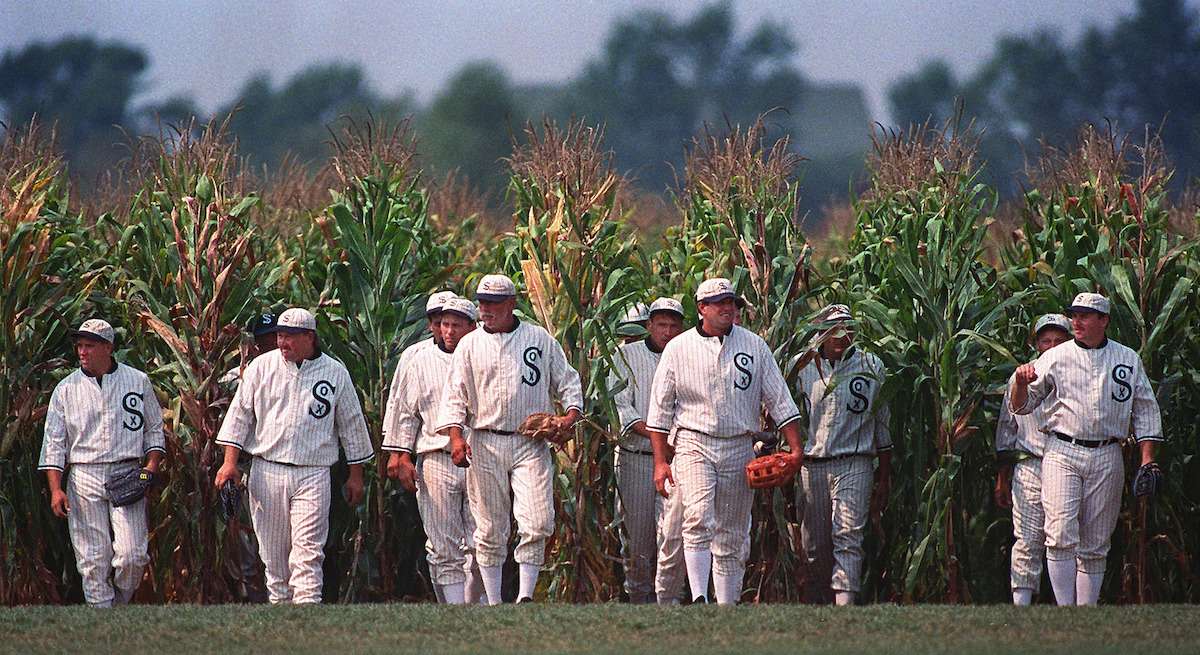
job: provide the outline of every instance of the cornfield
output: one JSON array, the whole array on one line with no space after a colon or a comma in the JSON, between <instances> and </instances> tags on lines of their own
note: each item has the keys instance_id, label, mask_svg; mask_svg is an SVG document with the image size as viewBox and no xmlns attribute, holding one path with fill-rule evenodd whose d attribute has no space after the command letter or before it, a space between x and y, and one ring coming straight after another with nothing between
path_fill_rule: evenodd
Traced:
<instances>
[{"instance_id":1,"label":"cornfield","mask_svg":"<svg viewBox=\"0 0 1200 655\"><path fill-rule=\"evenodd\" d=\"M0 601L7 605L80 602L82 596L65 522L52 517L44 475L36 471L49 392L75 365L68 334L83 319L102 316L118 326L118 359L149 372L165 411L168 451L165 481L150 498L151 557L138 602L253 602L255 560L244 524L221 520L211 482L220 455L213 441L233 391L227 379L253 352L244 327L255 314L297 304L314 309L326 349L348 365L378 450L386 389L400 352L422 336L426 295L447 288L468 296L481 274L506 272L522 290L517 311L555 334L581 375L588 409L572 444L556 453L555 525L539 595L561 602L606 602L622 598L621 528L614 506L614 389L607 387L617 320L629 305L667 294L680 299L694 322L696 286L707 276L729 277L749 304L743 325L765 337L790 381L813 331L809 319L828 302L847 302L859 317L859 341L883 359L890 373L883 395L892 404L893 484L888 505L870 519L862 595L870 602L1006 602L1011 521L991 500L996 468L993 432L1004 383L1017 365L1032 357L1026 328L1038 314L1059 310L1079 291L1100 291L1113 300L1111 337L1139 351L1162 407L1166 442L1158 454L1169 482L1165 497L1124 501L1102 596L1107 603L1200 602L1194 554L1200 549L1200 477L1200 426L1200 213L1166 194L1171 169L1152 134L1139 143L1113 129L1083 126L1072 148L1046 149L1030 167L1030 187L1018 207L1001 207L994 190L982 183L971 130L951 124L877 134L849 231L814 249L799 228L797 157L762 118L752 126L709 127L691 143L673 209L679 221L652 242L638 237L636 183L614 170L600 129L581 122L529 124L514 140L507 200L512 227L494 235L481 228L480 201L450 178L427 180L407 124L344 122L333 128L335 155L316 175L295 164L269 180L255 177L220 124L180 126L141 146L114 183L77 200L50 133L35 125L6 131L0 150L0 571ZM413 495L385 477L381 458L367 474L367 501L354 508L334 499L326 567L326 599L339 602L429 600L422 528ZM792 488L758 495L744 602L800 602L805 583Z\"/></svg>"}]
</instances>

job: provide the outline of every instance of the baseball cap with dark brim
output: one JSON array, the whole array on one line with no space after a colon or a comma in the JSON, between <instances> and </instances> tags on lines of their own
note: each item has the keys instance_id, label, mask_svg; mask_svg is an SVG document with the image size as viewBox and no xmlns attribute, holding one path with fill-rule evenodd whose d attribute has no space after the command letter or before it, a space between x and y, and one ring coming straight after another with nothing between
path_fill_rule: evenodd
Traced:
<instances>
[{"instance_id":1,"label":"baseball cap with dark brim","mask_svg":"<svg viewBox=\"0 0 1200 655\"><path fill-rule=\"evenodd\" d=\"M278 331L277 318L274 314L268 313L264 313L256 316L252 319L248 327L248 332L257 337L276 332Z\"/></svg>"},{"instance_id":2,"label":"baseball cap with dark brim","mask_svg":"<svg viewBox=\"0 0 1200 655\"><path fill-rule=\"evenodd\" d=\"M444 310L444 305L451 299L458 295L451 291L440 291L431 295L427 301L425 315L429 317Z\"/></svg>"},{"instance_id":3,"label":"baseball cap with dark brim","mask_svg":"<svg viewBox=\"0 0 1200 655\"><path fill-rule=\"evenodd\" d=\"M491 274L483 277L477 289L475 296L476 301L481 300L492 302L497 302L505 300L510 297L516 296L515 285L511 279L505 275L495 274Z\"/></svg>"},{"instance_id":4,"label":"baseball cap with dark brim","mask_svg":"<svg viewBox=\"0 0 1200 655\"><path fill-rule=\"evenodd\" d=\"M719 302L728 298L738 298L730 281L724 278L713 278L704 281L700 284L696 294L696 298L697 302L711 303L715 302Z\"/></svg>"},{"instance_id":5,"label":"baseball cap with dark brim","mask_svg":"<svg viewBox=\"0 0 1200 655\"><path fill-rule=\"evenodd\" d=\"M292 333L315 332L316 328L315 318L312 313L305 309L301 308L290 308L282 313L279 317L277 323L277 330L285 332Z\"/></svg>"},{"instance_id":6,"label":"baseball cap with dark brim","mask_svg":"<svg viewBox=\"0 0 1200 655\"><path fill-rule=\"evenodd\" d=\"M1064 311L1068 316L1080 312L1089 312L1101 314L1110 314L1110 304L1108 299L1102 295L1095 293L1088 293L1084 292L1077 295L1070 306Z\"/></svg>"},{"instance_id":7,"label":"baseball cap with dark brim","mask_svg":"<svg viewBox=\"0 0 1200 655\"><path fill-rule=\"evenodd\" d=\"M71 337L78 337L87 338L104 341L110 343L114 343L114 329L107 321L100 319L89 319L82 324L79 329L71 333Z\"/></svg>"},{"instance_id":8,"label":"baseball cap with dark brim","mask_svg":"<svg viewBox=\"0 0 1200 655\"><path fill-rule=\"evenodd\" d=\"M681 317L685 316L683 307L681 303L673 298L667 297L663 297L655 300L651 305L649 309L649 316L653 316L657 312L665 311L675 313Z\"/></svg>"},{"instance_id":9,"label":"baseball cap with dark brim","mask_svg":"<svg viewBox=\"0 0 1200 655\"><path fill-rule=\"evenodd\" d=\"M478 311L476 305L471 301L465 298L455 297L447 300L442 308L442 314L452 314L468 320L474 322L478 320Z\"/></svg>"},{"instance_id":10,"label":"baseball cap with dark brim","mask_svg":"<svg viewBox=\"0 0 1200 655\"><path fill-rule=\"evenodd\" d=\"M1058 329L1070 334L1071 332L1071 326L1067 317L1061 314L1046 314L1037 319L1034 326L1033 333L1035 337L1041 333L1044 329L1051 328Z\"/></svg>"}]
</instances>

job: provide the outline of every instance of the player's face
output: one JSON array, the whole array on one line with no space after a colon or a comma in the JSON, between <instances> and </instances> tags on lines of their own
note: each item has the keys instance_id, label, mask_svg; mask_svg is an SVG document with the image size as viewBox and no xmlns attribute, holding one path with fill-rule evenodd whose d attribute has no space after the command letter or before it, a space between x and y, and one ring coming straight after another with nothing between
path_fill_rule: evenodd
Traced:
<instances>
[{"instance_id":1,"label":"player's face","mask_svg":"<svg viewBox=\"0 0 1200 655\"><path fill-rule=\"evenodd\" d=\"M255 337L255 347L260 354L268 352L277 348L277 332L269 332Z\"/></svg>"},{"instance_id":2,"label":"player's face","mask_svg":"<svg viewBox=\"0 0 1200 655\"><path fill-rule=\"evenodd\" d=\"M1039 354L1043 354L1052 348L1065 342L1071 340L1071 335L1064 330L1052 327L1045 328L1036 336L1035 346Z\"/></svg>"},{"instance_id":3,"label":"player's face","mask_svg":"<svg viewBox=\"0 0 1200 655\"><path fill-rule=\"evenodd\" d=\"M657 350L661 350L669 341L682 332L683 328L683 318L672 311L657 311L650 319L647 325L648 334L647 338Z\"/></svg>"},{"instance_id":4,"label":"player's face","mask_svg":"<svg viewBox=\"0 0 1200 655\"><path fill-rule=\"evenodd\" d=\"M454 351L462 337L475 329L476 324L468 319L451 313L447 313L442 315L440 327L444 347L450 351Z\"/></svg>"},{"instance_id":5,"label":"player's face","mask_svg":"<svg viewBox=\"0 0 1200 655\"><path fill-rule=\"evenodd\" d=\"M297 363L310 359L315 354L315 332L309 331L293 333L281 330L277 334L277 340L278 348L285 359L290 362Z\"/></svg>"},{"instance_id":6,"label":"player's face","mask_svg":"<svg viewBox=\"0 0 1200 655\"><path fill-rule=\"evenodd\" d=\"M853 342L854 334L852 330L845 326L832 328L829 338L822 344L821 349L822 354L826 359L835 360L839 360L842 356L851 346Z\"/></svg>"},{"instance_id":7,"label":"player's face","mask_svg":"<svg viewBox=\"0 0 1200 655\"><path fill-rule=\"evenodd\" d=\"M437 312L428 316L427 318L429 331L433 336L435 341L439 343L443 343L442 328L441 323L443 315L441 312Z\"/></svg>"},{"instance_id":8,"label":"player's face","mask_svg":"<svg viewBox=\"0 0 1200 655\"><path fill-rule=\"evenodd\" d=\"M80 367L89 375L96 376L109 372L111 365L113 348L113 344L104 340L80 336L75 339L75 349L80 361Z\"/></svg>"},{"instance_id":9,"label":"player's face","mask_svg":"<svg viewBox=\"0 0 1200 655\"><path fill-rule=\"evenodd\" d=\"M712 334L727 334L735 323L738 315L737 303L734 298L730 297L716 302L702 302L698 303L699 310L702 317L705 332Z\"/></svg>"},{"instance_id":10,"label":"player's face","mask_svg":"<svg viewBox=\"0 0 1200 655\"><path fill-rule=\"evenodd\" d=\"M1109 315L1086 311L1074 311L1071 317L1072 330L1076 339L1090 347L1094 347L1104 340L1107 326L1109 322Z\"/></svg>"},{"instance_id":11,"label":"player's face","mask_svg":"<svg viewBox=\"0 0 1200 655\"><path fill-rule=\"evenodd\" d=\"M511 296L500 301L478 300L480 319L487 328L492 331L502 331L510 328L515 306L515 296Z\"/></svg>"}]
</instances>

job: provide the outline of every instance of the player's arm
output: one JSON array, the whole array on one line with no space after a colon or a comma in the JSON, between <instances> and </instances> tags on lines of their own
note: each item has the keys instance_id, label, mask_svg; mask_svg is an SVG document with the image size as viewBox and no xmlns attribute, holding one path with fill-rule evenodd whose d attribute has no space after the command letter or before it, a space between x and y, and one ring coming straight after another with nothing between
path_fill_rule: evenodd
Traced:
<instances>
[{"instance_id":1,"label":"player's arm","mask_svg":"<svg viewBox=\"0 0 1200 655\"><path fill-rule=\"evenodd\" d=\"M664 353L656 370L651 387L651 393L646 420L655 462L654 473L655 487L659 494L665 498L669 496L668 486L676 486L670 466L675 453L667 438L673 425L677 409L677 384L676 380L674 350L668 348Z\"/></svg>"},{"instance_id":2,"label":"player's arm","mask_svg":"<svg viewBox=\"0 0 1200 655\"><path fill-rule=\"evenodd\" d=\"M154 473L159 473L166 454L162 408L155 392L147 377L143 377L143 384L144 388L143 393L147 399L144 403L144 408L146 424L143 433L143 449L145 453L146 463L144 468Z\"/></svg>"},{"instance_id":3,"label":"player's arm","mask_svg":"<svg viewBox=\"0 0 1200 655\"><path fill-rule=\"evenodd\" d=\"M374 458L374 450L366 424L360 401L348 372L343 368L340 372L341 381L335 401L334 416L334 425L337 437L346 456L349 470L349 475L343 490L346 501L351 505L355 505L364 497L363 463Z\"/></svg>"},{"instance_id":4,"label":"player's arm","mask_svg":"<svg viewBox=\"0 0 1200 655\"><path fill-rule=\"evenodd\" d=\"M416 471L413 456L417 439L423 423L416 406L416 397L420 392L419 384L407 372L415 368L409 365L403 372L398 369L390 392L384 420L384 437L382 449L389 452L386 470L388 477L399 482L403 488L409 491L416 491Z\"/></svg>"},{"instance_id":5,"label":"player's arm","mask_svg":"<svg viewBox=\"0 0 1200 655\"><path fill-rule=\"evenodd\" d=\"M63 471L55 469L46 469L49 490L50 492L50 503L53 513L60 518L66 518L69 511L69 502L62 485Z\"/></svg>"},{"instance_id":6,"label":"player's arm","mask_svg":"<svg viewBox=\"0 0 1200 655\"><path fill-rule=\"evenodd\" d=\"M669 497L668 485L674 487L675 483L671 469L671 461L675 453L668 442L668 433L654 429L648 430L654 456L654 482L657 492L664 498Z\"/></svg>"},{"instance_id":7,"label":"player's arm","mask_svg":"<svg viewBox=\"0 0 1200 655\"><path fill-rule=\"evenodd\" d=\"M467 388L469 357L467 348L460 344L452 357L449 375L443 389L437 422L438 427L437 432L447 434L450 440L451 456L453 462L456 466L464 468L470 466L471 449L463 435L463 429L468 413L468 392Z\"/></svg>"},{"instance_id":8,"label":"player's arm","mask_svg":"<svg viewBox=\"0 0 1200 655\"><path fill-rule=\"evenodd\" d=\"M61 387L56 387L49 402L44 428L43 445L38 468L46 471L51 507L55 515L64 519L69 511L69 503L63 488L63 480L67 456L67 430L65 416L65 402L62 396Z\"/></svg>"},{"instance_id":9,"label":"player's arm","mask_svg":"<svg viewBox=\"0 0 1200 655\"><path fill-rule=\"evenodd\" d=\"M1054 379L1049 370L1042 367L1042 363L1050 358L1045 355L1036 362L1024 364L1016 369L1009 392L1009 408L1014 414L1025 415L1030 413L1043 402L1055 385Z\"/></svg>"},{"instance_id":10,"label":"player's arm","mask_svg":"<svg viewBox=\"0 0 1200 655\"><path fill-rule=\"evenodd\" d=\"M219 489L230 481L239 482L240 476L237 466L238 456L243 449L248 438L255 428L256 420L253 405L254 388L259 384L259 368L255 366L256 358L243 372L243 377L234 395L215 441L218 446L225 447L223 461L214 480L214 486Z\"/></svg>"},{"instance_id":11,"label":"player's arm","mask_svg":"<svg viewBox=\"0 0 1200 655\"><path fill-rule=\"evenodd\" d=\"M1139 362L1135 369L1131 415L1131 427L1140 451L1141 466L1154 462L1157 442L1162 440L1161 412L1147 375Z\"/></svg>"},{"instance_id":12,"label":"player's arm","mask_svg":"<svg viewBox=\"0 0 1200 655\"><path fill-rule=\"evenodd\" d=\"M1010 378L1001 403L995 439L995 443L1000 459L995 487L993 492L995 505L1003 509L1012 509L1011 490L1011 481L1014 470L1014 463L1007 460L1017 448L1017 436L1018 426L1014 415L1011 410L1011 393L1014 379Z\"/></svg>"},{"instance_id":13,"label":"player's arm","mask_svg":"<svg viewBox=\"0 0 1200 655\"><path fill-rule=\"evenodd\" d=\"M636 378L627 361L624 349L618 348L613 358L614 369L608 377L609 390L622 384L622 388L613 395L614 403L618 416L618 422L622 429L622 434L629 432L641 437L651 438L644 419L636 409L634 403L634 389Z\"/></svg>"},{"instance_id":14,"label":"player's arm","mask_svg":"<svg viewBox=\"0 0 1200 655\"><path fill-rule=\"evenodd\" d=\"M236 484L239 477L237 465L239 453L241 452L241 448L235 445L229 444L224 445L224 457L222 465L218 471L214 481L214 486L219 489L224 486L227 482L232 481Z\"/></svg>"},{"instance_id":15,"label":"player's arm","mask_svg":"<svg viewBox=\"0 0 1200 655\"><path fill-rule=\"evenodd\" d=\"M565 352L557 341L550 339L551 346L549 350L554 354L552 360L552 383L554 387L556 397L563 407L567 410L566 414L558 419L559 427L569 429L582 419L583 396L579 373L571 366L566 357Z\"/></svg>"}]
</instances>

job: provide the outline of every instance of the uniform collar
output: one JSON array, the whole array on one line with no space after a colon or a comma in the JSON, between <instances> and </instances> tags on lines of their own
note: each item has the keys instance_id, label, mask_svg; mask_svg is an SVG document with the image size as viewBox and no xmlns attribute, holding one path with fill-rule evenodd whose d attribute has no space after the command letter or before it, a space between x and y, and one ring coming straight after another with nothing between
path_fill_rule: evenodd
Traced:
<instances>
[{"instance_id":1,"label":"uniform collar","mask_svg":"<svg viewBox=\"0 0 1200 655\"><path fill-rule=\"evenodd\" d=\"M89 375L80 365L79 371L86 377L95 379L98 384L102 386L102 380L104 376L114 374L118 369L118 363L114 358L110 357L110 368L105 372L96 376Z\"/></svg>"},{"instance_id":2,"label":"uniform collar","mask_svg":"<svg viewBox=\"0 0 1200 655\"><path fill-rule=\"evenodd\" d=\"M519 319L514 316L512 326L508 330L502 331L505 333L511 333L516 331L521 323L520 319ZM498 333L492 330L491 330L485 325L483 325L483 330L488 333L493 334Z\"/></svg>"},{"instance_id":3,"label":"uniform collar","mask_svg":"<svg viewBox=\"0 0 1200 655\"><path fill-rule=\"evenodd\" d=\"M699 335L706 338L711 338L715 337L722 340L727 336L732 335L737 325L731 325L730 332L726 335L715 335L707 333L703 328L703 324L702 321L697 323L696 330Z\"/></svg>"},{"instance_id":4,"label":"uniform collar","mask_svg":"<svg viewBox=\"0 0 1200 655\"><path fill-rule=\"evenodd\" d=\"M1108 344L1108 340L1106 336L1095 348L1091 348L1081 341L1077 339L1074 339L1074 343L1080 348L1086 350L1099 350L1105 348Z\"/></svg>"},{"instance_id":5,"label":"uniform collar","mask_svg":"<svg viewBox=\"0 0 1200 655\"><path fill-rule=\"evenodd\" d=\"M656 349L653 345L648 337L642 340L646 348L651 352L656 354L660 354L664 351L661 349Z\"/></svg>"}]
</instances>

